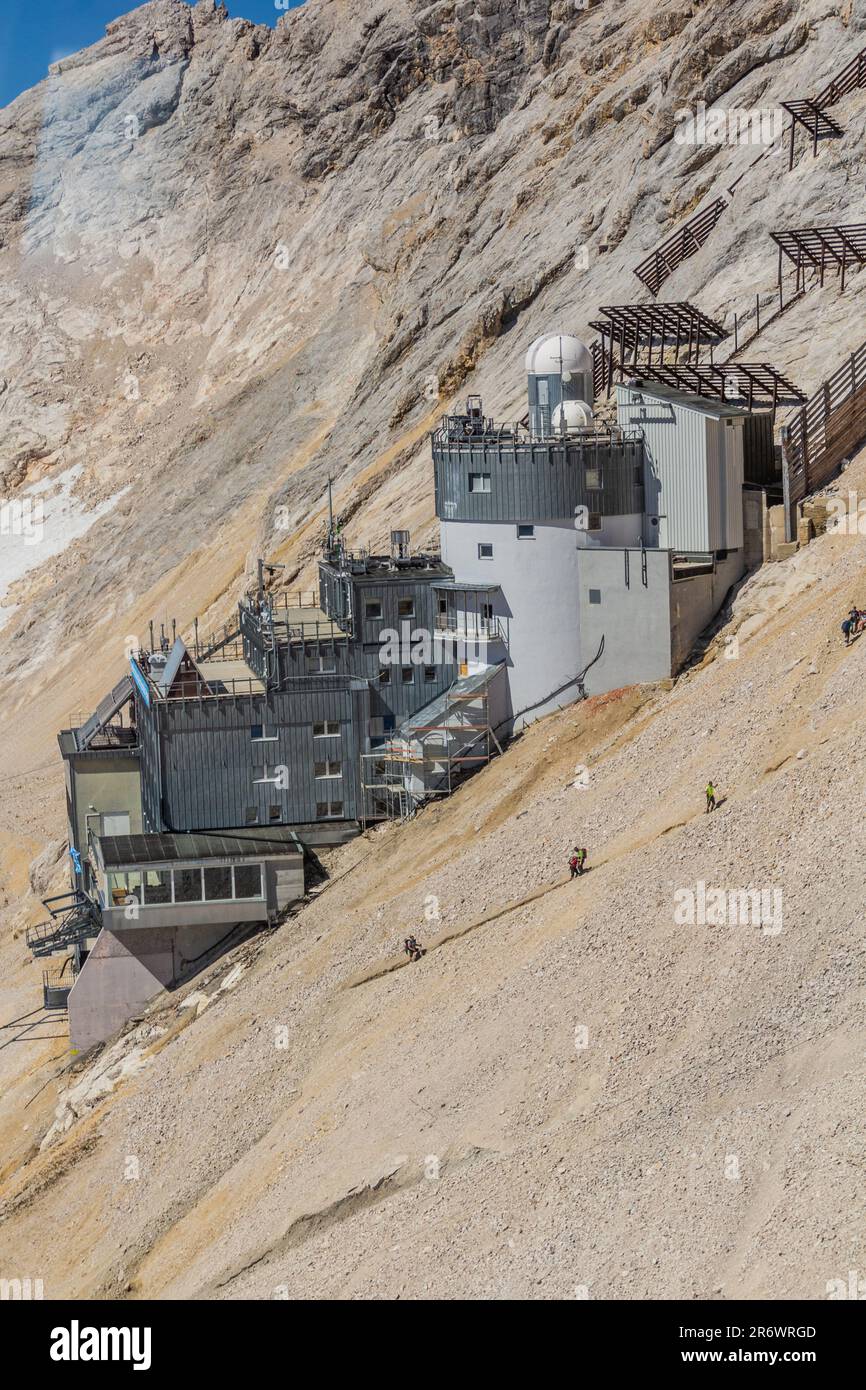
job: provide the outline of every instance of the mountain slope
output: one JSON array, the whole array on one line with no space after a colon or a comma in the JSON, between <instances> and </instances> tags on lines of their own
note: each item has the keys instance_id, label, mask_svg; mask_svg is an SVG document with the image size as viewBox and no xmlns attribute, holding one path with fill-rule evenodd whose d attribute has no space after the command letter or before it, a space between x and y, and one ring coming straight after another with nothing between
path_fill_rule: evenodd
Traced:
<instances>
[{"instance_id":1,"label":"mountain slope","mask_svg":"<svg viewBox=\"0 0 866 1390\"><path fill-rule=\"evenodd\" d=\"M831 536L749 581L731 622L745 621L736 661L716 660L666 692L640 692L548 719L449 803L340 851L333 884L294 920L240 957L247 970L174 1037L176 998L145 1027L127 1079L61 1137L36 1153L69 1080L98 1092L104 1077L53 1078L67 1044L19 1023L4 1033L2 1266L44 1271L47 1293L267 1297L275 1291L369 1295L699 1295L814 1296L864 1259L849 1196L861 1157L862 1069L855 1019L862 1000L860 648L839 649L838 618L863 583L863 540ZM771 296L773 227L862 220L864 91L844 100L845 137L796 165L746 147L683 147L671 138L677 110L701 100L762 107L815 90L863 44L864 7L744 1L736 12L680 0L657 7L526 3L359 5L313 0L268 32L209 8L157 0L112 25L106 38L0 114L3 495L70 478L82 510L112 502L86 533L24 576L3 601L18 605L0 631L0 711L6 779L0 804L0 871L5 907L0 959L7 1026L33 1008L40 976L15 933L35 912L27 864L64 832L56 729L101 694L150 617L226 616L257 552L285 558L289 583L309 577L329 472L353 542L381 544L396 516L420 543L435 535L427 429L460 389L482 390L489 414L522 414L522 350L538 332L562 324L585 335L599 305L646 298L631 268L693 209L744 176L710 241L664 288L718 318ZM753 350L811 391L863 337L860 274L810 293L764 333ZM433 950L419 966L343 988L390 957L405 927L429 936L424 904L437 895L446 932L557 879L576 833L590 845L594 872ZM783 932L677 925L674 894L699 883L784 892ZM703 817L699 790L712 774L728 799L715 818ZM590 787L573 789L575 763L590 765Z\"/></svg>"}]
</instances>

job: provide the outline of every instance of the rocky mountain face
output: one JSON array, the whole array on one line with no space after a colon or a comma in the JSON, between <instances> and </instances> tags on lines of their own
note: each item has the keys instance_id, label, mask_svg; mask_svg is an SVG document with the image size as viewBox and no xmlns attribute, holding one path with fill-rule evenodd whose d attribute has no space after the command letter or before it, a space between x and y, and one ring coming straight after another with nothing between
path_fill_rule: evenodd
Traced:
<instances>
[{"instance_id":1,"label":"rocky mountain face","mask_svg":"<svg viewBox=\"0 0 866 1390\"><path fill-rule=\"evenodd\" d=\"M482 391L487 412L509 420L523 414L523 349L541 331L562 327L588 338L600 305L648 300L632 268L701 204L721 195L729 205L709 241L664 286L663 299L692 301L714 318L753 325L755 298L771 305L776 274L774 228L864 221L863 90L837 109L845 133L813 158L802 135L793 173L781 146L681 143L681 114L702 102L755 110L814 93L866 43L865 0L739 0L733 5L667 0L649 8L638 0L309 0L268 31L212 6L155 0L112 23L101 43L56 65L48 79L0 113L0 499L47 499L44 537L0 572L0 708L4 781L0 794L0 887L6 927L0 958L10 1018L32 1007L39 976L14 933L33 913L30 861L43 892L65 824L55 731L97 698L122 669L124 644L153 618L227 617L258 553L285 561L284 584L308 586L330 474L352 544L382 545L397 519L419 545L436 539L427 431L464 390ZM291 1005L306 1025L288 1082L261 1063L254 1086L286 1107L295 1093L328 1095L276 1147L300 1145L310 1163L294 1213L338 1211L368 1170L315 1150L315 1133L337 1133L373 1018L334 1013L324 985ZM810 292L755 340L750 359L774 362L809 392L864 338L860 272ZM350 943L330 917L326 892L307 922L328 944L308 947L302 932L273 965L311 986L325 966L329 990L385 949L385 925L372 907ZM20 1108L45 1081L64 1044L38 1035L0 1057L4 1091L0 1124L13 1170L51 1124L51 1111L35 1107L25 1134ZM515 818L513 846L560 834L550 806L535 807L531 768L502 787L493 823L446 821L474 847L460 873L497 872L496 829ZM253 1140L222 1114L225 1152L189 1164L174 1207L154 1202L129 1224L133 1263L212 1191ZM465 1108L449 1142L460 1157L496 1126L459 1048L437 1074ZM245 1070L233 1071L209 1022L206 1041L184 1044L176 1079L191 1086L207 1059L226 1085L215 1087L241 1113ZM386 1093L361 1090L384 1135L367 1166L375 1178L411 1142ZM613 930L631 914L647 861L636 831L605 906ZM741 825L741 851L756 882L773 881L772 848L750 833L773 804L763 790ZM822 646L835 601L835 551L827 549L826 608L798 607L799 631ZM747 1263L770 1206L752 1210L724 1269L725 1228L714 1229L721 1274ZM153 1132L188 1157L170 1090L157 1089ZM382 903L398 855L382 840L364 891ZM204 1289L251 1252L232 1248L189 1275L189 1288ZM412 927L427 869L420 840L401 911ZM550 1094L558 1123L605 1090L601 1071L577 1098ZM121 1292L125 1283L106 1232L94 1283ZM490 1220L533 1199L525 1165ZM550 952L565 920L553 914L529 925L539 951ZM728 995L749 987L747 964L734 952L722 962ZM232 1037L246 1057L255 992L243 996ZM85 1159L99 1129L71 1130L63 1164ZM624 784L613 778L597 833L622 833L614 809ZM142 1275L142 1289L171 1288L180 1255ZM833 1023L844 968L836 962L818 1007ZM488 1081L515 1043L491 1023ZM38 1224L12 1227L12 1247L40 1255ZM675 717L646 749L646 770L679 735ZM16 1176L16 1212L53 1162ZM690 1154L685 1092L664 1096ZM694 877L712 846L690 839L683 858ZM531 965L533 1009L543 1010L545 959ZM530 1288L542 1256L536 1251L508 1287ZM847 551L837 583L855 584L863 557ZM363 1198L357 1240L369 1239L376 1203ZM591 947L613 979L621 967L596 936ZM418 1069L434 1065L420 1033L409 1052ZM392 1022L419 1006L398 985ZM635 1151L628 1190L656 1163ZM629 1233L625 1221L610 1238L610 1272ZM766 742L775 687L749 748ZM772 1073L752 1074L759 1117ZM203 1210L196 1242L223 1240ZM550 1120L539 1100L527 1123L540 1133ZM791 848L806 845L806 819L790 827ZM547 1067L540 1053L526 1068L529 1088ZM648 838L669 831L642 808ZM256 1143L278 1118L263 1105ZM768 656L780 672L788 631ZM703 735L700 695L688 737ZM379 1269L352 1286L376 1291ZM685 1033L663 1053L672 1068ZM520 1125L508 1140L522 1165ZM500 1140L480 1146L495 1167ZM347 1046L345 1076L331 1047ZM82 1240L99 1223L81 1213ZM454 994L471 1022L472 998ZM673 944L655 963L669 970Z\"/></svg>"}]
</instances>

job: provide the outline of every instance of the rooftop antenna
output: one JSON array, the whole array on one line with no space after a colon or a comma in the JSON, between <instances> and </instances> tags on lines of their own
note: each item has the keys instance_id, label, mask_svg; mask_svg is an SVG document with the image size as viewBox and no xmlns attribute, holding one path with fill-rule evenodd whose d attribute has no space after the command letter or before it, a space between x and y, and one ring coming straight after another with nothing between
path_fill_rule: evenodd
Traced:
<instances>
[{"instance_id":1,"label":"rooftop antenna","mask_svg":"<svg viewBox=\"0 0 866 1390\"><path fill-rule=\"evenodd\" d=\"M149 625L149 636L150 640L149 651L152 652L154 651L154 627L153 620L150 620Z\"/></svg>"}]
</instances>

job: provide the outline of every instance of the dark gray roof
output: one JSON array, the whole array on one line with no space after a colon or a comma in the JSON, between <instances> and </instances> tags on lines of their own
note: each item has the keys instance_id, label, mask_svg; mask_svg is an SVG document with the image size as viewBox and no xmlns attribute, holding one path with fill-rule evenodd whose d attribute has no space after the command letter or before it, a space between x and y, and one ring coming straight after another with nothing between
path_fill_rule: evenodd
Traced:
<instances>
[{"instance_id":1,"label":"dark gray roof","mask_svg":"<svg viewBox=\"0 0 866 1390\"><path fill-rule=\"evenodd\" d=\"M178 861L236 858L260 859L266 857L284 857L289 854L302 852L298 840L291 828L283 826L270 829L257 829L254 834L205 832L191 833L156 833L137 835L97 837L103 863L106 868Z\"/></svg>"}]
</instances>

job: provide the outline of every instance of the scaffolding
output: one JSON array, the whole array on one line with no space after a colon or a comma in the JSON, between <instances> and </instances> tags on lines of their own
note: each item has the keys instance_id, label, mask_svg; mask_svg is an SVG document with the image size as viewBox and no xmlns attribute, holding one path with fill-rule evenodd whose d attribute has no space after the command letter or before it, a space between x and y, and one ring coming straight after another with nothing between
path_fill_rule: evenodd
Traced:
<instances>
[{"instance_id":1,"label":"scaffolding","mask_svg":"<svg viewBox=\"0 0 866 1390\"><path fill-rule=\"evenodd\" d=\"M372 751L360 755L360 778L363 796L363 825L384 819L404 821L410 819L430 796L450 796L465 776L488 763L502 748L490 719L490 686L503 667L502 663L461 678L417 714L404 722L398 731Z\"/></svg>"}]
</instances>

